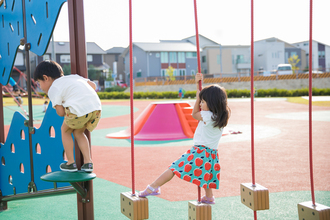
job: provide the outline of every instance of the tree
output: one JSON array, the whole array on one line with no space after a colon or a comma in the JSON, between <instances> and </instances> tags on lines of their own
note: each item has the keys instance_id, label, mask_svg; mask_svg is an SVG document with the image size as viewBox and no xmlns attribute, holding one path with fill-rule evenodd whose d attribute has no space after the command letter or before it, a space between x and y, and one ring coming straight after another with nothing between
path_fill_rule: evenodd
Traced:
<instances>
[{"instance_id":1,"label":"tree","mask_svg":"<svg viewBox=\"0 0 330 220\"><path fill-rule=\"evenodd\" d=\"M291 64L292 68L293 74L295 74L296 70L299 70L299 67L295 66L299 63L300 59L299 60L298 55L295 55L291 56L288 60L289 64Z\"/></svg>"},{"instance_id":2,"label":"tree","mask_svg":"<svg viewBox=\"0 0 330 220\"><path fill-rule=\"evenodd\" d=\"M101 74L100 73L95 67L94 65L90 65L88 69L88 78L91 80L99 80Z\"/></svg>"},{"instance_id":3,"label":"tree","mask_svg":"<svg viewBox=\"0 0 330 220\"><path fill-rule=\"evenodd\" d=\"M62 69L63 69L64 75L70 75L71 73L71 65L65 64Z\"/></svg>"},{"instance_id":4,"label":"tree","mask_svg":"<svg viewBox=\"0 0 330 220\"><path fill-rule=\"evenodd\" d=\"M168 80L173 81L175 80L174 71L175 69L171 66L169 66L166 70L165 76L166 76Z\"/></svg>"}]
</instances>

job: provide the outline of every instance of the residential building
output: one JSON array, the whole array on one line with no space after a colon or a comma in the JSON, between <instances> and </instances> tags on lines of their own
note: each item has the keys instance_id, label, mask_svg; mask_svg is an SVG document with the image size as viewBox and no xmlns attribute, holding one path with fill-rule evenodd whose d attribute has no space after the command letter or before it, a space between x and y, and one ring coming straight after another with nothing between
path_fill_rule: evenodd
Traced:
<instances>
[{"instance_id":1,"label":"residential building","mask_svg":"<svg viewBox=\"0 0 330 220\"><path fill-rule=\"evenodd\" d=\"M38 56L37 59L37 64L44 60L53 60L60 64L62 67L66 65L70 65L70 47L69 42L57 42L55 41L53 46L53 43L51 40L47 49L46 53L42 56ZM87 64L87 65L89 69L92 64L97 70L104 72L106 72L109 68L109 66L105 63L103 59L103 55L107 53L106 52L94 42L86 42ZM52 47L53 48L54 46L54 54L53 51Z\"/></svg>"},{"instance_id":2,"label":"residential building","mask_svg":"<svg viewBox=\"0 0 330 220\"><path fill-rule=\"evenodd\" d=\"M174 75L176 76L195 75L197 68L197 59L196 46L189 42L175 41L163 41L158 43L133 43L133 78L158 77L165 76L167 70L171 65L174 69ZM130 63L129 56L129 47L123 52L122 56L125 57L125 71L127 79L126 80L128 83Z\"/></svg>"},{"instance_id":3,"label":"residential building","mask_svg":"<svg viewBox=\"0 0 330 220\"><path fill-rule=\"evenodd\" d=\"M251 61L250 56L251 58L250 51L250 46L237 45L237 46L231 45L233 46L227 45L228 46L217 45L212 46L207 46L203 47L203 51L201 52L202 56L202 68L204 73L211 74L217 74L244 73L248 75L250 73Z\"/></svg>"},{"instance_id":4,"label":"residential building","mask_svg":"<svg viewBox=\"0 0 330 220\"><path fill-rule=\"evenodd\" d=\"M300 60L296 65L299 69L300 73L306 66L306 58L305 54L306 54L305 50L304 50L274 37L266 39L257 41L254 42L254 72L262 70L268 72L275 71L278 64L288 64L288 59L293 55L297 55Z\"/></svg>"},{"instance_id":5,"label":"residential building","mask_svg":"<svg viewBox=\"0 0 330 220\"><path fill-rule=\"evenodd\" d=\"M324 44L314 40L312 42L312 49L313 47L312 56L312 69L315 70L326 71L330 71L330 46ZM309 65L309 41L302 41L304 42L299 42L291 44L306 51L306 59L307 63L306 67L310 66Z\"/></svg>"},{"instance_id":6,"label":"residential building","mask_svg":"<svg viewBox=\"0 0 330 220\"><path fill-rule=\"evenodd\" d=\"M125 76L124 57L120 55L125 51L125 48L121 47L114 47L106 51L106 54L104 54L104 62L109 65L109 69L110 68L115 79L118 80L125 81Z\"/></svg>"}]
</instances>

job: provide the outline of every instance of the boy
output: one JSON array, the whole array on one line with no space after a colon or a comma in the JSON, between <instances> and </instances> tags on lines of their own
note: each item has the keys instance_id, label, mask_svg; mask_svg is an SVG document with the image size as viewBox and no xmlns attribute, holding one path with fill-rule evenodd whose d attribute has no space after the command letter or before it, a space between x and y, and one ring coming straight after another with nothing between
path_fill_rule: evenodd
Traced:
<instances>
[{"instance_id":1,"label":"boy","mask_svg":"<svg viewBox=\"0 0 330 220\"><path fill-rule=\"evenodd\" d=\"M97 125L101 116L101 102L95 90L95 84L89 80L78 75L72 75L64 76L63 71L60 65L53 61L45 60L38 65L34 74L34 78L39 84L41 89L46 93L52 102L53 107L59 116L64 116L64 120L61 128L62 140L64 148L68 161L60 165L60 169L63 171L74 172L78 170L74 160L72 132L84 157L84 163L80 170L87 172L93 172L93 164L91 159L89 143L87 138L84 133L85 129L92 131Z\"/></svg>"}]
</instances>

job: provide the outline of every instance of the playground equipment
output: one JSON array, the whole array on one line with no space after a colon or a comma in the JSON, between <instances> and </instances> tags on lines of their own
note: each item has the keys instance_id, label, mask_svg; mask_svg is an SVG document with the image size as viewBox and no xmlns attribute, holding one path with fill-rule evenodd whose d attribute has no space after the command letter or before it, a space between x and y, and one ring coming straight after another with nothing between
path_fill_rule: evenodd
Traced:
<instances>
[{"instance_id":1,"label":"playground equipment","mask_svg":"<svg viewBox=\"0 0 330 220\"><path fill-rule=\"evenodd\" d=\"M148 199L135 196L134 156L134 140L135 138L159 140L159 139L168 138L168 135L174 135L169 131L172 129L176 130L175 139L187 133L191 137L193 136L192 125L184 126L186 132L181 132L177 118L175 116L173 104L157 103L161 105L150 104L137 120L138 127L134 129L133 100L133 88L131 85L130 90L130 107L131 125L130 129L131 147L132 187L132 192L121 193L120 199L121 201L121 212L128 218L133 220L144 219L148 219ZM200 187L198 187L198 201L193 201L188 203L188 218L196 220L208 220L212 219L211 205L207 204L201 204L201 198ZM129 29L130 37L129 35L130 43L129 47L130 69L130 84L133 85L133 59L132 26L132 0L129 0ZM167 118L164 120L170 120L175 125L165 128L166 132L153 131L156 126L151 126L156 117L159 124L159 119L165 117ZM194 4L195 20L197 52L198 67L198 71L201 72L200 54L199 47L199 41L197 11L197 2L194 0ZM128 138L129 136L128 130L113 134L107 135L107 137ZM181 124L187 125L187 120L182 114L179 116ZM180 113L181 107L178 103L175 107ZM202 83L200 80L199 85L199 89L202 90ZM145 116L149 116L147 121ZM165 137L161 135L165 132ZM193 128L196 129L197 125Z\"/></svg>"},{"instance_id":2,"label":"playground equipment","mask_svg":"<svg viewBox=\"0 0 330 220\"><path fill-rule=\"evenodd\" d=\"M254 90L254 74L251 74L251 85L250 89L251 95L250 94L251 100L251 145L252 179L252 183L242 183L240 187L241 202L248 207L253 210L254 214L254 219L257 220L257 210L265 210L269 209L269 193L268 189L260 185L255 183L254 147ZM254 7L253 0L251 0L251 70L254 71L254 34L253 36L254 30Z\"/></svg>"},{"instance_id":3,"label":"playground equipment","mask_svg":"<svg viewBox=\"0 0 330 220\"><path fill-rule=\"evenodd\" d=\"M139 116L134 122L134 139L137 140L154 140L152 141L170 140L193 138L194 132L198 124L197 120L193 119L191 114L193 109L191 105L187 102L154 102L147 106L147 107ZM109 134L105 137L111 138L120 139L127 139L131 137L130 132L130 128L119 132Z\"/></svg>"},{"instance_id":4,"label":"playground equipment","mask_svg":"<svg viewBox=\"0 0 330 220\"><path fill-rule=\"evenodd\" d=\"M94 219L93 200L93 181L95 174L77 173L77 178L72 179L62 172L50 173L59 169L58 165L63 161L64 155L61 137L61 126L64 119L57 115L53 108L48 108L41 126L38 130L33 127L31 84L29 50L40 56L44 54L47 48L61 7L66 0L51 1L45 0L35 1L25 0L19 1L7 0L0 3L0 12L2 16L3 28L0 28L2 39L0 43L0 87L2 91L2 85L7 85L19 45L24 45L26 54L28 99L29 109L29 121L25 119L20 113L15 112L6 142L4 137L3 104L3 94L0 95L0 124L1 128L0 139L1 145L0 152L1 160L0 173L1 177L0 186L0 206L1 210L7 209L7 202L12 200L29 198L53 194L72 193L76 189L77 195L78 219ZM71 61L71 69L73 74L77 74L87 77L87 69L83 7L83 1L68 0ZM82 164L82 156L75 142L76 163L79 168ZM90 135L87 131L86 135L90 140ZM44 182L39 179L43 175ZM69 182L73 187L69 187ZM55 131L55 137L52 136Z\"/></svg>"},{"instance_id":5,"label":"playground equipment","mask_svg":"<svg viewBox=\"0 0 330 220\"><path fill-rule=\"evenodd\" d=\"M309 155L310 171L310 175L311 193L312 201L304 202L298 204L298 209L299 219L323 220L330 219L330 207L325 206L321 204L315 202L314 186L313 169L313 151L312 146L313 148L312 141L312 65L309 65ZM313 24L312 20L313 16L313 0L310 0L310 11L309 16L310 14L309 37L309 49L310 53L309 58L309 63L312 64L312 53L313 49L312 44L312 28Z\"/></svg>"}]
</instances>

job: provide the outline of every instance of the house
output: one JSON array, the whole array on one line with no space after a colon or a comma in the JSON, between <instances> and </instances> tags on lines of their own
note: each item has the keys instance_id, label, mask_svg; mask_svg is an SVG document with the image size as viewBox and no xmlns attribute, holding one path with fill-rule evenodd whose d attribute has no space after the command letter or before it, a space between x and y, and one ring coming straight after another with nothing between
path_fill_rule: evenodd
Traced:
<instances>
[{"instance_id":1,"label":"house","mask_svg":"<svg viewBox=\"0 0 330 220\"><path fill-rule=\"evenodd\" d=\"M324 44L314 40L312 42L312 49L313 47L312 56L312 69L314 70L316 69L322 71L329 71L330 67L330 46ZM299 42L291 44L293 45L305 51L306 51L306 55L305 55L307 63L306 67L310 66L309 65L309 41L302 41L304 42Z\"/></svg>"},{"instance_id":2,"label":"house","mask_svg":"<svg viewBox=\"0 0 330 220\"><path fill-rule=\"evenodd\" d=\"M283 41L277 38L273 37L274 38L270 38L257 41L254 42L254 71L265 70L263 71L270 72L276 70L278 64L288 64L288 60L292 55L297 55L300 60L296 65L299 69L300 73L306 66L306 51L293 45Z\"/></svg>"},{"instance_id":3,"label":"house","mask_svg":"<svg viewBox=\"0 0 330 220\"><path fill-rule=\"evenodd\" d=\"M70 47L69 42L54 42L50 41L49 45L46 52L43 56L37 56L37 64L44 60L53 60L60 64L63 68L66 65L70 66ZM106 52L94 42L86 42L87 64L88 68L92 67L93 65L96 69L100 71L105 72L109 69L109 66L105 63L103 59L103 55L107 53ZM54 54L53 53L53 49L51 48L54 48ZM55 58L54 60L53 55Z\"/></svg>"},{"instance_id":4,"label":"house","mask_svg":"<svg viewBox=\"0 0 330 220\"><path fill-rule=\"evenodd\" d=\"M120 55L125 51L125 48L121 47L114 47L106 51L106 54L104 54L104 62L109 65L109 67L114 75L113 75L116 80L125 81L125 74L124 61L124 57Z\"/></svg>"},{"instance_id":5,"label":"house","mask_svg":"<svg viewBox=\"0 0 330 220\"><path fill-rule=\"evenodd\" d=\"M190 42L176 41L162 41L158 43L133 43L133 78L158 77L165 76L167 70L171 65L174 69L174 75L176 76L195 75L197 68L197 59L196 46ZM128 82L130 72L129 47L123 52L122 56L125 58L125 71L127 79L125 80Z\"/></svg>"},{"instance_id":6,"label":"house","mask_svg":"<svg viewBox=\"0 0 330 220\"><path fill-rule=\"evenodd\" d=\"M225 46L221 45L213 45L203 47L203 51L201 52L202 58L202 65L203 73L211 74L242 73L249 74L250 72L251 63L250 46L245 46L239 45L233 46L229 45Z\"/></svg>"}]
</instances>

